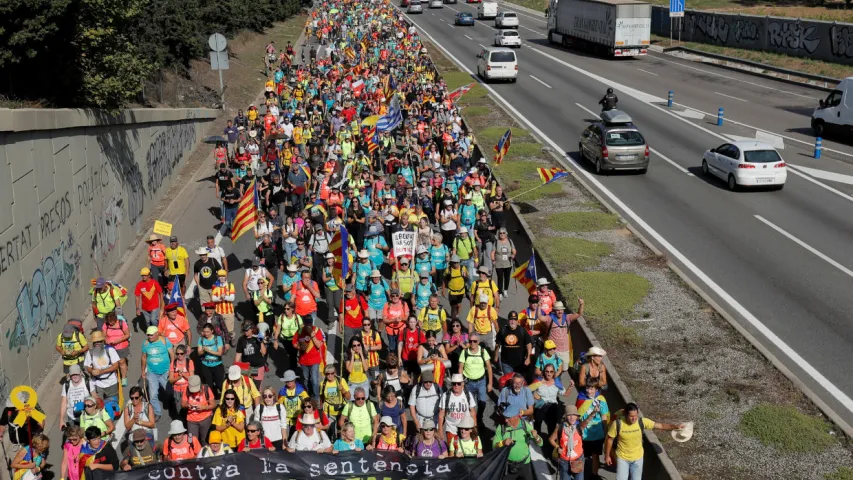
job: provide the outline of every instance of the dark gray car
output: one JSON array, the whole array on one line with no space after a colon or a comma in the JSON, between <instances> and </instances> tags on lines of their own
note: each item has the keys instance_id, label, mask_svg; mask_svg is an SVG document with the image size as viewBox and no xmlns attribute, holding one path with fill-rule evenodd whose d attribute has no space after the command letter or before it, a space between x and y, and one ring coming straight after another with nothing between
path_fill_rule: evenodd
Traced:
<instances>
[{"instance_id":1,"label":"dark gray car","mask_svg":"<svg viewBox=\"0 0 853 480\"><path fill-rule=\"evenodd\" d=\"M594 164L596 173L601 174L614 170L637 170L641 173L646 173L649 165L649 147L644 137L633 124L628 116L621 112L613 111L602 114L603 120L592 124L583 131L579 143L580 156Z\"/></svg>"}]
</instances>

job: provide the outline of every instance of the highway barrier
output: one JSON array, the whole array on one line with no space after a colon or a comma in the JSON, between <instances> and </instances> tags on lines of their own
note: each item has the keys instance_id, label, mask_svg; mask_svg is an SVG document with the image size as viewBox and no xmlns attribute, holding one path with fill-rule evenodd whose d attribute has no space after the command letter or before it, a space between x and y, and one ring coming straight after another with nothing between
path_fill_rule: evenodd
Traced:
<instances>
[{"instance_id":1,"label":"highway barrier","mask_svg":"<svg viewBox=\"0 0 853 480\"><path fill-rule=\"evenodd\" d=\"M725 108L721 107L718 109L717 126L723 126L724 122L724 109Z\"/></svg>"},{"instance_id":2,"label":"highway barrier","mask_svg":"<svg viewBox=\"0 0 853 480\"><path fill-rule=\"evenodd\" d=\"M815 140L814 157L815 159L819 159L821 158L822 148L822 137L817 137Z\"/></svg>"}]
</instances>

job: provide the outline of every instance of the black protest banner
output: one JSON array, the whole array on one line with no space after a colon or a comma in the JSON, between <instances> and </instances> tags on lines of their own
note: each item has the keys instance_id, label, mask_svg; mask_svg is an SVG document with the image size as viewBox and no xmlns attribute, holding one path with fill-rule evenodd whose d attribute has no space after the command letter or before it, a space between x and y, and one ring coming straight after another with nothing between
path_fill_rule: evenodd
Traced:
<instances>
[{"instance_id":1,"label":"black protest banner","mask_svg":"<svg viewBox=\"0 0 853 480\"><path fill-rule=\"evenodd\" d=\"M342 452L336 455L307 452L288 453L257 450L217 457L164 463L129 471L112 472L94 471L91 479L87 475L87 480L227 480L233 479L248 480L270 479L291 480L332 479L348 480L363 479L390 480L425 480L430 479L453 480L494 480L502 477L509 452L509 448L500 448L480 458L458 458L448 459L412 458L402 453L369 451L355 452Z\"/></svg>"}]
</instances>

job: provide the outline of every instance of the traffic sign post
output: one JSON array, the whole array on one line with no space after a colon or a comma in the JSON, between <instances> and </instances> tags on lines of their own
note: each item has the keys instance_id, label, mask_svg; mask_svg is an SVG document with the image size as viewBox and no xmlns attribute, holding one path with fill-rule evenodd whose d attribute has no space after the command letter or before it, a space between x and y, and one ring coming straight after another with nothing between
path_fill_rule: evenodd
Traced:
<instances>
[{"instance_id":1,"label":"traffic sign post","mask_svg":"<svg viewBox=\"0 0 853 480\"><path fill-rule=\"evenodd\" d=\"M673 19L678 17L679 33L679 43L680 41L680 32L681 20L684 16L685 0L670 0L669 12L670 20L670 46L672 46L672 41Z\"/></svg>"},{"instance_id":2,"label":"traffic sign post","mask_svg":"<svg viewBox=\"0 0 853 480\"><path fill-rule=\"evenodd\" d=\"M225 109L224 84L222 71L229 69L229 62L228 53L226 49L227 45L227 40L225 36L219 33L214 33L209 38L208 43L211 49L210 56L211 66L212 70L218 70L219 74L221 101L223 111Z\"/></svg>"}]
</instances>

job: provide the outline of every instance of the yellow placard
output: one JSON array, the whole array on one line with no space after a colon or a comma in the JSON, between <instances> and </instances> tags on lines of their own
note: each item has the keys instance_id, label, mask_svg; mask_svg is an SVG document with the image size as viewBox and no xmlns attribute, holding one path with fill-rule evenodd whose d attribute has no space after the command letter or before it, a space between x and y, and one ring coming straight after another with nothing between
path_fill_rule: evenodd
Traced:
<instances>
[{"instance_id":1,"label":"yellow placard","mask_svg":"<svg viewBox=\"0 0 853 480\"><path fill-rule=\"evenodd\" d=\"M160 235L167 236L171 236L172 228L172 224L157 220L154 225L153 232Z\"/></svg>"},{"instance_id":2,"label":"yellow placard","mask_svg":"<svg viewBox=\"0 0 853 480\"><path fill-rule=\"evenodd\" d=\"M10 398L13 405L19 412L13 420L14 425L24 425L27 418L31 418L41 424L46 418L45 414L36 409L37 401L37 393L31 387L22 385L14 388L10 394ZM17 396L24 391L29 394L28 402L22 402Z\"/></svg>"}]
</instances>

